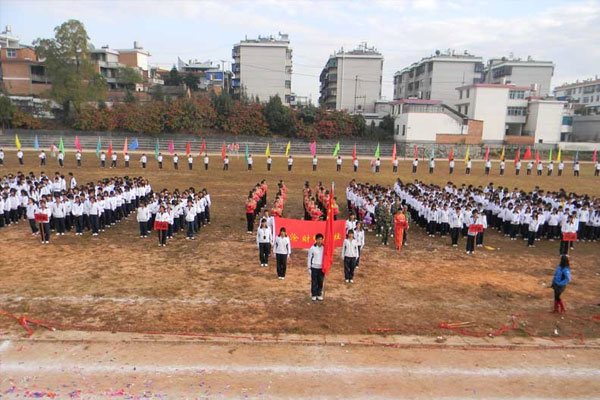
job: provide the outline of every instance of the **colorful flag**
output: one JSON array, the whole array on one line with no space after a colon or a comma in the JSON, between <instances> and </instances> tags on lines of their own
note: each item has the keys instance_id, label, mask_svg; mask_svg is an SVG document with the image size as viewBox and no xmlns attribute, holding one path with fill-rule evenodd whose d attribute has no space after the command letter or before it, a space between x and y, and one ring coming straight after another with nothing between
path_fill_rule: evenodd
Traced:
<instances>
[{"instance_id":1,"label":"colorful flag","mask_svg":"<svg viewBox=\"0 0 600 400\"><path fill-rule=\"evenodd\" d=\"M334 149L333 154L334 157L337 156L340 149L340 145L339 141L338 141Z\"/></svg>"},{"instance_id":2,"label":"colorful flag","mask_svg":"<svg viewBox=\"0 0 600 400\"><path fill-rule=\"evenodd\" d=\"M168 146L168 151L170 154L174 154L174 144L173 140L171 140Z\"/></svg>"},{"instance_id":3,"label":"colorful flag","mask_svg":"<svg viewBox=\"0 0 600 400\"><path fill-rule=\"evenodd\" d=\"M58 147L60 152L64 155L65 153L65 151L63 139L61 135L59 142L59 147Z\"/></svg>"},{"instance_id":4,"label":"colorful flag","mask_svg":"<svg viewBox=\"0 0 600 400\"><path fill-rule=\"evenodd\" d=\"M134 150L138 148L139 146L138 140L136 137L133 142L129 145L129 150Z\"/></svg>"},{"instance_id":5,"label":"colorful flag","mask_svg":"<svg viewBox=\"0 0 600 400\"><path fill-rule=\"evenodd\" d=\"M520 147L519 147L516 153L514 161L515 165L520 161Z\"/></svg>"},{"instance_id":6,"label":"colorful flag","mask_svg":"<svg viewBox=\"0 0 600 400\"><path fill-rule=\"evenodd\" d=\"M40 147L39 146L38 136L36 134L34 141L34 149L39 150Z\"/></svg>"},{"instance_id":7,"label":"colorful flag","mask_svg":"<svg viewBox=\"0 0 600 400\"><path fill-rule=\"evenodd\" d=\"M75 139L74 145L77 150L81 152L82 150L82 148L79 137L77 135Z\"/></svg>"},{"instance_id":8,"label":"colorful flag","mask_svg":"<svg viewBox=\"0 0 600 400\"><path fill-rule=\"evenodd\" d=\"M489 159L490 149L488 145L485 155L485 161L488 161Z\"/></svg>"},{"instance_id":9,"label":"colorful flag","mask_svg":"<svg viewBox=\"0 0 600 400\"><path fill-rule=\"evenodd\" d=\"M549 155L548 162L552 162L553 160L553 149L550 149Z\"/></svg>"},{"instance_id":10,"label":"colorful flag","mask_svg":"<svg viewBox=\"0 0 600 400\"><path fill-rule=\"evenodd\" d=\"M416 145L414 148L414 158L417 159L418 157L418 148Z\"/></svg>"},{"instance_id":11,"label":"colorful flag","mask_svg":"<svg viewBox=\"0 0 600 400\"><path fill-rule=\"evenodd\" d=\"M112 141L110 141L109 144L107 153L107 157L110 158L112 154Z\"/></svg>"},{"instance_id":12,"label":"colorful flag","mask_svg":"<svg viewBox=\"0 0 600 400\"><path fill-rule=\"evenodd\" d=\"M597 149L594 149L593 155L592 157L592 161L595 162L597 161Z\"/></svg>"},{"instance_id":13,"label":"colorful flag","mask_svg":"<svg viewBox=\"0 0 600 400\"><path fill-rule=\"evenodd\" d=\"M20 141L18 137L19 136L15 134L15 145L18 151L19 150L21 149L21 145Z\"/></svg>"},{"instance_id":14,"label":"colorful flag","mask_svg":"<svg viewBox=\"0 0 600 400\"><path fill-rule=\"evenodd\" d=\"M101 140L99 136L98 139L98 140L96 148L96 155L98 159L100 157L101 145Z\"/></svg>"},{"instance_id":15,"label":"colorful flag","mask_svg":"<svg viewBox=\"0 0 600 400\"><path fill-rule=\"evenodd\" d=\"M160 149L159 144L159 140L157 137L155 147L155 158L158 159L159 151Z\"/></svg>"},{"instance_id":16,"label":"colorful flag","mask_svg":"<svg viewBox=\"0 0 600 400\"><path fill-rule=\"evenodd\" d=\"M532 155L530 146L528 146L526 151L523 157L524 160L528 160L532 158Z\"/></svg>"},{"instance_id":17,"label":"colorful flag","mask_svg":"<svg viewBox=\"0 0 600 400\"><path fill-rule=\"evenodd\" d=\"M357 159L356 148L356 143L355 145L354 143L352 156L353 162Z\"/></svg>"},{"instance_id":18,"label":"colorful flag","mask_svg":"<svg viewBox=\"0 0 600 400\"><path fill-rule=\"evenodd\" d=\"M393 146L392 157L392 161L393 163L396 159L397 153L396 143L395 142Z\"/></svg>"},{"instance_id":19,"label":"colorful flag","mask_svg":"<svg viewBox=\"0 0 600 400\"><path fill-rule=\"evenodd\" d=\"M191 142L189 141L187 141L186 148L186 155L189 155L191 152Z\"/></svg>"},{"instance_id":20,"label":"colorful flag","mask_svg":"<svg viewBox=\"0 0 600 400\"><path fill-rule=\"evenodd\" d=\"M285 155L287 156L289 155L289 151L291 147L291 141L288 141L288 143L286 147Z\"/></svg>"},{"instance_id":21,"label":"colorful flag","mask_svg":"<svg viewBox=\"0 0 600 400\"><path fill-rule=\"evenodd\" d=\"M124 156L126 152L127 154L128 148L128 138L126 137L123 148L122 152Z\"/></svg>"},{"instance_id":22,"label":"colorful flag","mask_svg":"<svg viewBox=\"0 0 600 400\"><path fill-rule=\"evenodd\" d=\"M574 158L574 162L578 162L579 155L579 151L577 151Z\"/></svg>"},{"instance_id":23,"label":"colorful flag","mask_svg":"<svg viewBox=\"0 0 600 400\"><path fill-rule=\"evenodd\" d=\"M245 147L245 151L244 158L246 165L248 162L249 152L248 150L248 146L246 143Z\"/></svg>"},{"instance_id":24,"label":"colorful flag","mask_svg":"<svg viewBox=\"0 0 600 400\"><path fill-rule=\"evenodd\" d=\"M538 150L536 150L535 157L535 162L537 165L540 161L540 155Z\"/></svg>"},{"instance_id":25,"label":"colorful flag","mask_svg":"<svg viewBox=\"0 0 600 400\"><path fill-rule=\"evenodd\" d=\"M503 162L505 159L505 146L502 147L501 157L500 157Z\"/></svg>"},{"instance_id":26,"label":"colorful flag","mask_svg":"<svg viewBox=\"0 0 600 400\"><path fill-rule=\"evenodd\" d=\"M325 231L324 236L324 246L323 253L322 268L324 275L328 275L330 269L333 262L334 240L335 242L333 225L334 221L333 205L334 201L329 201L327 209L327 215ZM334 199L334 184L332 183L330 191L330 199Z\"/></svg>"},{"instance_id":27,"label":"colorful flag","mask_svg":"<svg viewBox=\"0 0 600 400\"><path fill-rule=\"evenodd\" d=\"M222 143L222 149L221 156L222 160L224 160L226 156L226 144L224 140Z\"/></svg>"},{"instance_id":28,"label":"colorful flag","mask_svg":"<svg viewBox=\"0 0 600 400\"><path fill-rule=\"evenodd\" d=\"M316 155L316 141L313 141L310 145L310 147L309 145L311 155L314 156Z\"/></svg>"},{"instance_id":29,"label":"colorful flag","mask_svg":"<svg viewBox=\"0 0 600 400\"><path fill-rule=\"evenodd\" d=\"M56 147L53 143L50 147L51 156L55 158L56 158L57 147Z\"/></svg>"},{"instance_id":30,"label":"colorful flag","mask_svg":"<svg viewBox=\"0 0 600 400\"><path fill-rule=\"evenodd\" d=\"M470 147L467 147L467 149L464 160L465 163L469 160L470 156Z\"/></svg>"},{"instance_id":31,"label":"colorful flag","mask_svg":"<svg viewBox=\"0 0 600 400\"><path fill-rule=\"evenodd\" d=\"M268 143L265 151L265 155L268 157L270 157L271 154L270 149L270 143Z\"/></svg>"},{"instance_id":32,"label":"colorful flag","mask_svg":"<svg viewBox=\"0 0 600 400\"><path fill-rule=\"evenodd\" d=\"M380 157L380 144L378 143L376 150L374 154L375 159Z\"/></svg>"},{"instance_id":33,"label":"colorful flag","mask_svg":"<svg viewBox=\"0 0 600 400\"><path fill-rule=\"evenodd\" d=\"M453 147L452 147L449 154L449 161L452 161L453 159L454 154L453 149Z\"/></svg>"},{"instance_id":34,"label":"colorful flag","mask_svg":"<svg viewBox=\"0 0 600 400\"><path fill-rule=\"evenodd\" d=\"M203 140L201 144L201 148L199 153L201 154L205 152L206 150L206 144L204 140Z\"/></svg>"},{"instance_id":35,"label":"colorful flag","mask_svg":"<svg viewBox=\"0 0 600 400\"><path fill-rule=\"evenodd\" d=\"M559 162L561 161L561 150L560 147L557 155L556 161Z\"/></svg>"}]
</instances>

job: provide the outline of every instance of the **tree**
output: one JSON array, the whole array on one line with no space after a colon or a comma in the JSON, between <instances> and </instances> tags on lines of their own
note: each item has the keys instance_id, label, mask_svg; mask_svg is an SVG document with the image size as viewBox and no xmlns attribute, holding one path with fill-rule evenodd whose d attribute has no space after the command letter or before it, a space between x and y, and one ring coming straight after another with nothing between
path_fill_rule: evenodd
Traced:
<instances>
[{"instance_id":1,"label":"tree","mask_svg":"<svg viewBox=\"0 0 600 400\"><path fill-rule=\"evenodd\" d=\"M130 89L126 89L126 94L124 98L124 102L128 104L131 104L136 102L136 99Z\"/></svg>"},{"instance_id":2,"label":"tree","mask_svg":"<svg viewBox=\"0 0 600 400\"><path fill-rule=\"evenodd\" d=\"M269 102L263 107L263 114L271 132L277 134L289 135L293 133L293 129L295 126L295 122L292 117L290 109L282 104L281 98L277 95L270 97Z\"/></svg>"},{"instance_id":3,"label":"tree","mask_svg":"<svg viewBox=\"0 0 600 400\"><path fill-rule=\"evenodd\" d=\"M309 104L301 109L299 113L298 118L302 120L305 124L312 124L316 121L317 115L317 108L311 104Z\"/></svg>"},{"instance_id":4,"label":"tree","mask_svg":"<svg viewBox=\"0 0 600 400\"><path fill-rule=\"evenodd\" d=\"M70 20L54 29L55 35L53 39L45 39L39 38L33 42L39 59L43 59L47 74L52 82L50 97L63 105L63 110L67 116L72 105L79 112L83 103L91 101L97 101L105 97L107 89L106 83L100 74L95 71L93 63L90 58L88 36L84 26L80 21Z\"/></svg>"},{"instance_id":5,"label":"tree","mask_svg":"<svg viewBox=\"0 0 600 400\"><path fill-rule=\"evenodd\" d=\"M395 122L393 117L392 116L388 114L388 115L384 116L382 120L379 125L379 128L386 133L390 135L393 135L394 131L394 126Z\"/></svg>"},{"instance_id":6,"label":"tree","mask_svg":"<svg viewBox=\"0 0 600 400\"><path fill-rule=\"evenodd\" d=\"M231 97L226 93L222 91L219 95L215 95L214 92L211 94L212 98L212 105L216 113L216 126L223 130L227 127L226 126L227 121L233 112L233 103Z\"/></svg>"},{"instance_id":7,"label":"tree","mask_svg":"<svg viewBox=\"0 0 600 400\"><path fill-rule=\"evenodd\" d=\"M118 68L116 79L117 83L124 87L126 89L130 91L135 89L135 84L142 83L142 77L139 72L135 69L128 66Z\"/></svg>"},{"instance_id":8,"label":"tree","mask_svg":"<svg viewBox=\"0 0 600 400\"><path fill-rule=\"evenodd\" d=\"M193 91L197 91L198 89L198 85L200 81L199 77L195 74L191 73L187 73L183 78L183 82L189 89Z\"/></svg>"},{"instance_id":9,"label":"tree","mask_svg":"<svg viewBox=\"0 0 600 400\"><path fill-rule=\"evenodd\" d=\"M153 87L152 96L152 100L162 102L164 101L164 95L163 86L161 85L156 85L154 86Z\"/></svg>"},{"instance_id":10,"label":"tree","mask_svg":"<svg viewBox=\"0 0 600 400\"><path fill-rule=\"evenodd\" d=\"M183 83L183 79L179 73L175 66L173 66L173 67L170 71L169 75L165 80L165 85L168 86L178 86L182 84Z\"/></svg>"},{"instance_id":11,"label":"tree","mask_svg":"<svg viewBox=\"0 0 600 400\"><path fill-rule=\"evenodd\" d=\"M14 114L14 107L11 102L9 98L4 96L0 96L0 122L2 129L3 129L10 125L12 121Z\"/></svg>"}]
</instances>

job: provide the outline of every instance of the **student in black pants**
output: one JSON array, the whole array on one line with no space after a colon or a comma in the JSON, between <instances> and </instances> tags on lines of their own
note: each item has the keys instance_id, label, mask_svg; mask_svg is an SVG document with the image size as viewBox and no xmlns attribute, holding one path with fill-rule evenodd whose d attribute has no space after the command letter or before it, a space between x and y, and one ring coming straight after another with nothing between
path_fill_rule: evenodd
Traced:
<instances>
[{"instance_id":1,"label":"student in black pants","mask_svg":"<svg viewBox=\"0 0 600 400\"><path fill-rule=\"evenodd\" d=\"M285 227L281 227L279 234L274 241L274 253L276 257L277 273L278 279L282 280L285 279L286 272L287 266L287 262L291 254L291 244L288 236L287 235Z\"/></svg>"},{"instance_id":2,"label":"student in black pants","mask_svg":"<svg viewBox=\"0 0 600 400\"><path fill-rule=\"evenodd\" d=\"M257 244L259 251L259 255L260 263L261 267L267 267L268 265L269 256L271 252L271 244L273 241L271 230L267 225L267 220L263 218L260 222L260 226L257 230Z\"/></svg>"}]
</instances>

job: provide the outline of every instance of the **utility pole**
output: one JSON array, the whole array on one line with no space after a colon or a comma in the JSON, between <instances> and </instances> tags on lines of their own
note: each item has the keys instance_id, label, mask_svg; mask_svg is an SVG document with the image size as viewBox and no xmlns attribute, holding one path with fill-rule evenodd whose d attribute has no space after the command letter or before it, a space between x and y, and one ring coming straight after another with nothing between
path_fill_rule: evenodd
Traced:
<instances>
[{"instance_id":1,"label":"utility pole","mask_svg":"<svg viewBox=\"0 0 600 400\"><path fill-rule=\"evenodd\" d=\"M356 75L355 78L354 99L354 108L353 112L356 113L356 109L357 95L357 91L358 75Z\"/></svg>"},{"instance_id":2,"label":"utility pole","mask_svg":"<svg viewBox=\"0 0 600 400\"><path fill-rule=\"evenodd\" d=\"M220 60L222 64L222 92L224 91L225 87L225 64L226 60Z\"/></svg>"}]
</instances>

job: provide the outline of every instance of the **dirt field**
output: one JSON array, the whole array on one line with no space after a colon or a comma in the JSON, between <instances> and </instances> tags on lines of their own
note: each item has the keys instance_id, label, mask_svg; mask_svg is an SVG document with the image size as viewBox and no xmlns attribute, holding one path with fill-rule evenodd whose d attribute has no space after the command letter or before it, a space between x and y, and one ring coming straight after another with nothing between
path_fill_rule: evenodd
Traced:
<instances>
[{"instance_id":1,"label":"dirt field","mask_svg":"<svg viewBox=\"0 0 600 400\"><path fill-rule=\"evenodd\" d=\"M134 217L93 239L90 233L78 238L72 233L60 238L52 237L50 245L41 247L26 223L0 230L0 309L34 318L110 331L159 332L246 332L261 333L362 334L374 330L406 334L436 334L449 332L436 328L439 323L474 321L472 329L484 333L510 323L510 316L521 312L516 321L520 329L507 334L553 336L556 328L560 338L600 336L600 320L593 320L600 312L600 244L579 242L571 256L573 280L563 296L569 313L563 316L550 315L552 292L549 286L558 258L558 242L540 241L535 249L528 249L521 241L511 242L495 233L486 234L486 243L498 250L479 250L474 257L464 255L464 240L456 250L449 246L449 239L429 238L417 227L409 232L408 246L400 253L382 246L370 232L354 285L345 284L339 255L325 286L325 302L311 304L305 252L294 250L286 281L278 280L273 266L260 269L254 235L245 233L244 198L250 188L261 179L267 179L272 200L277 181L284 178L289 190L284 216L294 218L302 217L301 191L304 181L336 182L338 201L345 216L345 186L349 180L392 185L396 176L406 180L416 179L443 184L449 180L446 163L440 161L434 175L428 175L424 164L417 175L410 174L409 162L401 162L399 175L392 175L390 161L383 161L383 172L375 176L368 167L368 160L362 160L359 174L351 173L350 159L345 160L342 173L336 173L334 159L320 159L319 172L311 172L309 158L296 158L293 173L286 172L284 158L275 157L273 171L267 173L264 158L255 157L255 171L246 172L243 157L233 157L228 173L221 171L220 156L213 155L208 173L196 158L195 171L189 172L185 163L175 172L168 156L161 172L151 157L149 169L142 171L134 154L131 169L101 170L93 153L85 153L83 169L75 169L73 155L68 153L65 174L72 170L80 183L116 175L142 175L150 179L153 189L207 188L213 200L212 223L191 243L181 233L164 248L157 248L155 236L140 240ZM511 162L507 166L507 176L499 177L496 162L492 176L484 177L482 163L475 163L473 175L465 177L461 161L451 181L484 186L488 183L531 190L537 185L546 190L563 189L600 196L600 179L592 177L592 165L584 165L579 179L572 178L569 165L563 177L514 176ZM18 168L14 154L8 152L1 174L19 171L40 173L35 153L26 153L26 166ZM16 321L0 316L0 332L22 332ZM48 174L58 170L55 159L49 158Z\"/></svg>"}]
</instances>

